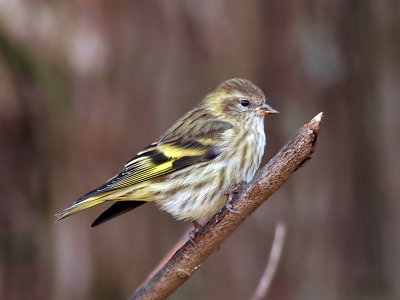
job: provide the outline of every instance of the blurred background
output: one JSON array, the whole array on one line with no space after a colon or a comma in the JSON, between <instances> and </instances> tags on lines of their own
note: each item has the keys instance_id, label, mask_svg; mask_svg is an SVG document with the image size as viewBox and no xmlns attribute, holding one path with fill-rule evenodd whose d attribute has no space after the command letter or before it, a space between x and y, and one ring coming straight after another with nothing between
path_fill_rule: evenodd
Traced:
<instances>
[{"instance_id":1,"label":"blurred background","mask_svg":"<svg viewBox=\"0 0 400 300\"><path fill-rule=\"evenodd\" d=\"M107 206L97 207L55 224L53 215L118 172L134 154L156 139L179 117L202 99L205 94L224 80L234 77L247 77L263 89L272 105L282 113L266 119L268 142L264 162L271 158L299 127L320 112L324 111L324 121L316 153L308 164L300 170L225 242L185 285L172 295L170 299L247 299L254 292L267 260L276 223L283 219L288 229L281 262L267 299L400 299L400 155L400 2L396 0L367 1L321 0L177 1L94 0L90 1L0 0L0 250L0 299L127 299L186 229L188 224L176 221L153 205L146 205L95 229L89 229L92 220Z\"/></svg>"}]
</instances>

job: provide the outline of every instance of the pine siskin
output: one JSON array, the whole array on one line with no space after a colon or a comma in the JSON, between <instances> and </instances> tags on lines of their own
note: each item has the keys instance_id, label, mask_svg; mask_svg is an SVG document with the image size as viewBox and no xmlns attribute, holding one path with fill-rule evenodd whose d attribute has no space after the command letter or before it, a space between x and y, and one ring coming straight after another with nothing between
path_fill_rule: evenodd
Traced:
<instances>
[{"instance_id":1,"label":"pine siskin","mask_svg":"<svg viewBox=\"0 0 400 300\"><path fill-rule=\"evenodd\" d=\"M242 181L250 182L259 166L265 148L264 115L278 112L265 103L265 97L262 91L248 80L242 79L231 79L224 82L206 96L203 101L183 116L156 142L151 144L126 163L123 171L98 188L81 197L69 207L55 216L60 220L75 213L107 201L116 201L113 205L105 211L93 222L92 227L100 224L147 202L154 202L177 219L184 220L194 220L217 212L227 200L227 192Z\"/></svg>"}]
</instances>

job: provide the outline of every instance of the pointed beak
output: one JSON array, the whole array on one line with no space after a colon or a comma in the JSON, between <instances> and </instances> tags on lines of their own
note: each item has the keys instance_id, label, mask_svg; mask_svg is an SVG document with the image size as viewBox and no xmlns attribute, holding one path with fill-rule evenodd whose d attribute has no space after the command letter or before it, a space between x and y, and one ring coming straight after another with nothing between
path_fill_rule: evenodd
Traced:
<instances>
[{"instance_id":1,"label":"pointed beak","mask_svg":"<svg viewBox=\"0 0 400 300\"><path fill-rule=\"evenodd\" d=\"M279 112L267 104L265 103L260 106L256 108L257 115L264 116L268 114L278 114Z\"/></svg>"}]
</instances>

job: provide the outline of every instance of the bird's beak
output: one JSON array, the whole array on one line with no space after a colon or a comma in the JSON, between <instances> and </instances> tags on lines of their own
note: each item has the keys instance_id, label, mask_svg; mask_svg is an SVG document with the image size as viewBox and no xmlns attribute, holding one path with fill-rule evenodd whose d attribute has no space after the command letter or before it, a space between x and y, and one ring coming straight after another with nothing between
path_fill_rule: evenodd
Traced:
<instances>
[{"instance_id":1,"label":"bird's beak","mask_svg":"<svg viewBox=\"0 0 400 300\"><path fill-rule=\"evenodd\" d=\"M256 108L256 113L261 116L264 116L268 114L278 114L279 112L267 104L265 103L260 106Z\"/></svg>"}]
</instances>

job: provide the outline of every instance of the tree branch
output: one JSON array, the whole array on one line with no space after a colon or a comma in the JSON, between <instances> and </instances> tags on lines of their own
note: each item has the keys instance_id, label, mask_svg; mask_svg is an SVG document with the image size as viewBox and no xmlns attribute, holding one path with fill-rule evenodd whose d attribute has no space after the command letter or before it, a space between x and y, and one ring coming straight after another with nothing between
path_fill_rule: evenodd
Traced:
<instances>
[{"instance_id":1,"label":"tree branch","mask_svg":"<svg viewBox=\"0 0 400 300\"><path fill-rule=\"evenodd\" d=\"M164 299L184 283L203 262L242 222L276 191L280 188L289 177L293 173L306 162L314 151L322 118L321 112L308 123L301 127L293 138L257 173L251 182L240 187L238 193L233 198L232 203L236 213L231 213L225 207L219 212L204 226L200 230L194 239L195 243L187 242L176 252L168 262L163 265L157 273L135 291L130 300L159 299Z\"/></svg>"}]
</instances>

